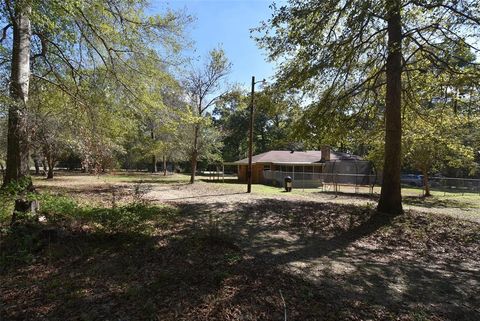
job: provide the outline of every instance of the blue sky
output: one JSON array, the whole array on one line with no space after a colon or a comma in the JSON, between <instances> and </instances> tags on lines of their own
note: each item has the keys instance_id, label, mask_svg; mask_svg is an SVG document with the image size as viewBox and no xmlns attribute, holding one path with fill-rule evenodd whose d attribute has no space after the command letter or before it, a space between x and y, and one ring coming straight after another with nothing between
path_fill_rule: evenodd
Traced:
<instances>
[{"instance_id":1,"label":"blue sky","mask_svg":"<svg viewBox=\"0 0 480 321\"><path fill-rule=\"evenodd\" d=\"M258 48L250 35L249 29L260 25L261 21L269 18L272 12L269 6L273 0L168 0L166 6L173 9L180 10L185 9L187 13L192 15L197 19L187 28L187 34L195 43L196 52L187 52L188 55L197 57L206 55L210 49L220 46L224 48L228 57L233 64L232 71L229 77L229 82L249 85L252 75L259 79L267 78L274 74L274 64L265 62L266 55L264 51ZM165 2L152 1L154 10L165 7Z\"/></svg>"}]
</instances>

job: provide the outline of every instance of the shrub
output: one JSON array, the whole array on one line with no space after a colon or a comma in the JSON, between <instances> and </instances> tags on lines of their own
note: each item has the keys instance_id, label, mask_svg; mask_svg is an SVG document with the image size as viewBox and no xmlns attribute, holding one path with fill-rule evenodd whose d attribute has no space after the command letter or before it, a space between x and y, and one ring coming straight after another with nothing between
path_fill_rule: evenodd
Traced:
<instances>
[{"instance_id":1,"label":"shrub","mask_svg":"<svg viewBox=\"0 0 480 321\"><path fill-rule=\"evenodd\" d=\"M98 230L109 233L127 233L131 232L138 233L151 233L156 226L164 227L173 221L176 217L178 212L175 208L168 206L151 206L139 203L133 203L128 205L112 208L86 208L82 210L81 217L84 223L91 224Z\"/></svg>"}]
</instances>

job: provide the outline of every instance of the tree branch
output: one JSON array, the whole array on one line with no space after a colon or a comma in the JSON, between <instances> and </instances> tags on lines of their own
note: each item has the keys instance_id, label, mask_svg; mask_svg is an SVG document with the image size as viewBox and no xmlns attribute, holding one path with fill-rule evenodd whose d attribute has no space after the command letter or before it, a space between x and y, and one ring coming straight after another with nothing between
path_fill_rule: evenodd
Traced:
<instances>
[{"instance_id":1,"label":"tree branch","mask_svg":"<svg viewBox=\"0 0 480 321\"><path fill-rule=\"evenodd\" d=\"M32 56L32 62L35 62L36 59L40 57L46 58L46 55L48 46L46 37L41 33L33 33L33 35L37 36L40 40L41 47L41 51L38 53Z\"/></svg>"},{"instance_id":2,"label":"tree branch","mask_svg":"<svg viewBox=\"0 0 480 321\"><path fill-rule=\"evenodd\" d=\"M12 24L7 24L6 26L2 28L2 35L0 39L0 44L5 40L7 36L7 32L10 27L14 27L13 26Z\"/></svg>"}]
</instances>

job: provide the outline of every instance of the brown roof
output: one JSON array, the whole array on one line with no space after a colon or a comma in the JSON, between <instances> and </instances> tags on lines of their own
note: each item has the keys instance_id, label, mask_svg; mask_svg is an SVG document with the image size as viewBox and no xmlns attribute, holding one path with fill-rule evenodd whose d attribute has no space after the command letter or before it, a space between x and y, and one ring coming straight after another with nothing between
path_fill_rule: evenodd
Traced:
<instances>
[{"instance_id":1,"label":"brown roof","mask_svg":"<svg viewBox=\"0 0 480 321\"><path fill-rule=\"evenodd\" d=\"M252 157L252 164L258 163L289 164L298 164L317 163L322 160L322 155L321 151L271 151L256 155ZM330 151L330 161L339 160L359 160L362 159L358 156L352 155L345 153ZM243 159L232 163L239 165L248 164L248 158Z\"/></svg>"}]
</instances>

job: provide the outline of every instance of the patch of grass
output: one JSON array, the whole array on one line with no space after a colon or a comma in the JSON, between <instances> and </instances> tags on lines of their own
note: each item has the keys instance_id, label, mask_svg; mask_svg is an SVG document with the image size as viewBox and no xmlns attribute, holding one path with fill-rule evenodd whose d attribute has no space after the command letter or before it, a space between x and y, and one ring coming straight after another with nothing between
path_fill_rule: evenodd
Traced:
<instances>
[{"instance_id":1,"label":"patch of grass","mask_svg":"<svg viewBox=\"0 0 480 321\"><path fill-rule=\"evenodd\" d=\"M77 217L78 213L81 209L78 204L73 198L66 196L61 195L57 195L50 193L44 193L37 196L37 199L40 203L40 214L45 215L48 220L53 223L59 223L67 221L71 221Z\"/></svg>"},{"instance_id":2,"label":"patch of grass","mask_svg":"<svg viewBox=\"0 0 480 321\"><path fill-rule=\"evenodd\" d=\"M0 194L0 228L4 226L7 226L10 222L14 207L14 200L10 198L6 197L5 197Z\"/></svg>"},{"instance_id":3,"label":"patch of grass","mask_svg":"<svg viewBox=\"0 0 480 321\"><path fill-rule=\"evenodd\" d=\"M36 195L35 198L40 201L40 208L37 214L26 217L21 217L14 226L4 225L0 231L0 266L4 267L17 263L28 263L33 261L37 255L45 249L45 254L56 256L50 252L50 245L67 236L79 230L100 234L127 236L151 235L158 228L166 228L177 220L179 213L177 208L170 206L153 206L140 202L136 202L116 207L101 207L81 206L71 197L46 193ZM9 221L12 214L3 220Z\"/></svg>"},{"instance_id":4,"label":"patch of grass","mask_svg":"<svg viewBox=\"0 0 480 321\"><path fill-rule=\"evenodd\" d=\"M150 233L156 227L166 227L175 220L178 214L178 210L171 206L153 206L140 202L135 202L121 206L103 207L80 206L72 197L65 196L46 193L40 195L38 198L41 204L39 214L45 216L49 224L72 225L76 224L87 225L95 230L110 233Z\"/></svg>"},{"instance_id":5,"label":"patch of grass","mask_svg":"<svg viewBox=\"0 0 480 321\"><path fill-rule=\"evenodd\" d=\"M166 227L177 217L178 212L175 208L168 206L151 206L139 203L134 203L112 208L86 208L79 211L79 217L84 223L91 224L100 231L110 233L152 233L155 227Z\"/></svg>"}]
</instances>

